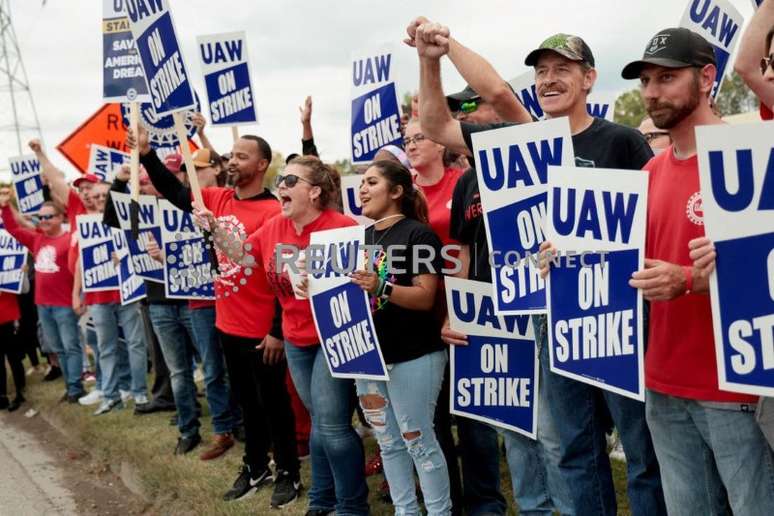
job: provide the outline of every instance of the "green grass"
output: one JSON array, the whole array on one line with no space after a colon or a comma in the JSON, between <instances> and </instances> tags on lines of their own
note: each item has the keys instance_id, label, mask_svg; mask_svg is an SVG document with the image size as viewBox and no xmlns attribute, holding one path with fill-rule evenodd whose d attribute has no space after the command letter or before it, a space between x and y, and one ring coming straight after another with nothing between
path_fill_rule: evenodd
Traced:
<instances>
[{"instance_id":1,"label":"green grass","mask_svg":"<svg viewBox=\"0 0 774 516\"><path fill-rule=\"evenodd\" d=\"M132 466L145 496L151 504L153 513L170 514L242 515L264 514L269 512L270 488L265 488L254 496L245 500L228 503L221 501L221 496L232 484L241 463L242 447L239 443L221 458L207 462L199 460L200 447L184 457L173 456L173 451L178 435L177 428L169 425L170 413L151 414L139 417L133 415L131 407L97 417L91 415L96 406L87 407L58 402L64 389L61 381L42 383L38 374L28 378L27 398L33 406L69 436L83 444L95 458L110 465L114 472L119 472L121 463L126 462ZM619 503L619 514L630 514L625 489L625 465L612 460ZM379 500L377 494L381 476L369 477L371 513L376 516L393 514L393 508ZM519 514L513 502L509 472L505 460L501 457L501 473L503 494L509 502L508 515ZM276 514L291 515L304 515L308 499L302 494L301 499ZM205 447L211 435L211 427L205 402L203 401L202 436ZM302 481L307 488L310 482L310 464L307 460L302 466ZM369 458L377 445L370 437L366 442L366 453Z\"/></svg>"}]
</instances>

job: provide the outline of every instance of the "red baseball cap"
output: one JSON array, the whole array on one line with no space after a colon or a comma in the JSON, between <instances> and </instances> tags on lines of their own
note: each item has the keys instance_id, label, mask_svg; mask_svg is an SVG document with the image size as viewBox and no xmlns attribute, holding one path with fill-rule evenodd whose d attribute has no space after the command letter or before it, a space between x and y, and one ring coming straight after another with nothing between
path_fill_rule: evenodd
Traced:
<instances>
[{"instance_id":1,"label":"red baseball cap","mask_svg":"<svg viewBox=\"0 0 774 516\"><path fill-rule=\"evenodd\" d=\"M81 184L85 182L89 182L95 184L99 183L100 181L99 177L93 174L86 174L74 180L72 184L77 189Z\"/></svg>"}]
</instances>

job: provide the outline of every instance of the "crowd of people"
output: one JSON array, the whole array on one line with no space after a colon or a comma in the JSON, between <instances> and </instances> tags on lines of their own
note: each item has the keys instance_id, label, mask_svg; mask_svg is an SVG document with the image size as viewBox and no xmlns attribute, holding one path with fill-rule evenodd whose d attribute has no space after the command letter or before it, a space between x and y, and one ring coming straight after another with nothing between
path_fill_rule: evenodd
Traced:
<instances>
[{"instance_id":1,"label":"crowd of people","mask_svg":"<svg viewBox=\"0 0 774 516\"><path fill-rule=\"evenodd\" d=\"M621 70L623 79L637 80L648 115L637 130L588 115L585 101L597 78L594 54L580 36L553 34L525 56L524 63L534 69L538 101L547 118L568 117L577 166L649 171L646 264L628 283L648 300L645 403L553 373L549 367L546 316L532 316L540 365L537 439L449 413L448 346L467 345L466 336L450 329L443 293L441 246L459 243L460 277L491 283L489 253L473 156L473 133L535 121L507 83L484 58L452 37L449 28L419 17L408 25L406 44L416 49L420 69L419 92L403 127L404 147L386 146L361 173L359 196L363 215L375 221L366 231L366 243L398 248L399 273L383 252L367 257L374 267L352 273L352 281L368 293L381 351L390 373L389 381L340 379L331 376L314 324L305 280L297 282L275 264L278 244L307 248L313 232L357 224L341 211L339 172L318 158L311 125L311 97L301 106L302 154L292 154L270 190L263 185L273 152L266 138L243 134L227 154L219 155L206 137L204 116L194 116L202 146L193 157L203 202L196 202L181 155L158 156L143 128L128 134L127 146L140 152L140 193L166 199L194 216L214 237L218 264L214 301L183 301L165 298L163 285L146 280L147 298L122 306L118 290L82 294L75 217L102 213L104 224L119 227L110 192L128 192L129 167L120 168L110 185L88 174L69 185L36 140L29 143L40 162L49 197L33 221L14 211L10 188L0 189L3 224L33 257L24 295L0 294L0 356L8 360L17 394L8 402L4 363L0 368L0 407L13 411L25 404L23 356L30 356L30 375L40 370L36 342L50 366L44 380L64 379L63 402L96 406L94 416L103 416L133 400L136 416L169 410L180 434L173 453L183 456L200 446L201 411L194 374L200 364L213 438L199 454L206 461L227 453L237 439L244 442L243 464L224 500L236 500L272 485L271 507L280 508L296 500L301 493L300 460L311 457L307 516L369 514L367 475L382 471L395 515L421 514L420 497L428 514L503 515L508 507L500 486L501 435L516 504L522 514L616 514L618 509L607 440L615 432L625 454L630 512L637 515L774 514L774 422L765 408L770 400L719 390L709 294L716 251L705 235L700 212L686 213L686 206L699 190L695 126L723 123L709 102L718 71L713 48L702 36L683 28L663 29L646 42L644 55ZM760 100L762 118L771 118L774 101L774 0L763 1L743 36L735 68ZM447 57L468 85L461 93L444 94L440 62ZM436 263L414 262L413 246L435 247ZM361 434L366 430L377 439L378 454L366 462ZM165 260L160 243L150 241L146 247L153 260ZM84 343L93 351L95 374L90 378ZM540 251L552 252L550 241Z\"/></svg>"}]
</instances>

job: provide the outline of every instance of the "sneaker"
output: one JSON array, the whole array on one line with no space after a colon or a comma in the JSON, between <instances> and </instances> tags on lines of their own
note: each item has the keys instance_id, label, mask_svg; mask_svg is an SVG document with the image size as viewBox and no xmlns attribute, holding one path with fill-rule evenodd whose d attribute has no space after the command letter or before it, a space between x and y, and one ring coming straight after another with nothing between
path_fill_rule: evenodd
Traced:
<instances>
[{"instance_id":1,"label":"sneaker","mask_svg":"<svg viewBox=\"0 0 774 516\"><path fill-rule=\"evenodd\" d=\"M251 474L250 467L246 465L241 466L238 476L230 490L224 494L223 499L225 501L239 500L255 493L264 485L270 483L272 479L270 470L267 468L255 475Z\"/></svg>"},{"instance_id":2,"label":"sneaker","mask_svg":"<svg viewBox=\"0 0 774 516\"><path fill-rule=\"evenodd\" d=\"M98 389L94 389L88 394L78 399L78 403L85 406L93 405L101 402L103 395L102 391Z\"/></svg>"},{"instance_id":3,"label":"sneaker","mask_svg":"<svg viewBox=\"0 0 774 516\"><path fill-rule=\"evenodd\" d=\"M30 368L29 367L25 373L25 376L31 376L37 372L37 371L36 367L32 366Z\"/></svg>"},{"instance_id":4,"label":"sneaker","mask_svg":"<svg viewBox=\"0 0 774 516\"><path fill-rule=\"evenodd\" d=\"M132 393L130 391L124 390L119 390L120 396L122 402L126 403L133 399Z\"/></svg>"},{"instance_id":5,"label":"sneaker","mask_svg":"<svg viewBox=\"0 0 774 516\"><path fill-rule=\"evenodd\" d=\"M276 509L284 507L288 505L297 499L301 488L301 483L298 477L292 477L289 472L285 471L279 470L276 478L274 482L274 489L271 498L271 507Z\"/></svg>"},{"instance_id":6,"label":"sneaker","mask_svg":"<svg viewBox=\"0 0 774 516\"><path fill-rule=\"evenodd\" d=\"M82 391L78 393L73 395L66 395L66 399L68 403L73 404L74 404L78 403L80 398L85 396L87 393L84 391Z\"/></svg>"},{"instance_id":7,"label":"sneaker","mask_svg":"<svg viewBox=\"0 0 774 516\"><path fill-rule=\"evenodd\" d=\"M622 462L626 462L626 458L621 441L619 439L609 454L610 458Z\"/></svg>"},{"instance_id":8,"label":"sneaker","mask_svg":"<svg viewBox=\"0 0 774 516\"><path fill-rule=\"evenodd\" d=\"M201 438L198 433L188 437L179 437L174 453L176 455L183 455L188 453L201 443Z\"/></svg>"},{"instance_id":9,"label":"sneaker","mask_svg":"<svg viewBox=\"0 0 774 516\"><path fill-rule=\"evenodd\" d=\"M234 440L231 434L227 433L222 434L215 434L213 438L213 442L210 447L200 454L200 460L211 460L219 457L226 453L230 448L234 446Z\"/></svg>"},{"instance_id":10,"label":"sneaker","mask_svg":"<svg viewBox=\"0 0 774 516\"><path fill-rule=\"evenodd\" d=\"M10 403L7 408L8 412L13 412L19 409L21 406L26 400L23 396L22 394L17 394L17 395Z\"/></svg>"},{"instance_id":11,"label":"sneaker","mask_svg":"<svg viewBox=\"0 0 774 516\"><path fill-rule=\"evenodd\" d=\"M200 383L204 381L204 375L201 369L197 367L193 375L194 382Z\"/></svg>"},{"instance_id":12,"label":"sneaker","mask_svg":"<svg viewBox=\"0 0 774 516\"><path fill-rule=\"evenodd\" d=\"M92 415L97 416L105 414L122 404L121 399L111 400L106 400L108 399L102 401L99 407Z\"/></svg>"},{"instance_id":13,"label":"sneaker","mask_svg":"<svg viewBox=\"0 0 774 516\"><path fill-rule=\"evenodd\" d=\"M149 403L149 401L148 397L144 394L139 394L141 395L137 395L133 396L134 400L135 406L140 405L145 405Z\"/></svg>"},{"instance_id":14,"label":"sneaker","mask_svg":"<svg viewBox=\"0 0 774 516\"><path fill-rule=\"evenodd\" d=\"M46 374L43 379L43 381L48 382L55 380L61 377L62 373L61 368L55 366L51 366L50 370Z\"/></svg>"}]
</instances>

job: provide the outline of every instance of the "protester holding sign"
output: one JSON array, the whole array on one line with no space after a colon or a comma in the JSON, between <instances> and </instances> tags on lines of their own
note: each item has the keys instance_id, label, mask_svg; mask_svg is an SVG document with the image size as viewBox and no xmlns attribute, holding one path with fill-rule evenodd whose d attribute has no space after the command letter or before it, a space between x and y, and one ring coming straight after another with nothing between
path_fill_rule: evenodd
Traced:
<instances>
[{"instance_id":1,"label":"protester holding sign","mask_svg":"<svg viewBox=\"0 0 774 516\"><path fill-rule=\"evenodd\" d=\"M81 379L83 355L78 333L77 317L72 308L71 299L73 276L68 267L67 258L71 235L62 229L63 215L61 210L55 203L47 202L42 205L39 212L39 232L21 228L16 221L9 206L10 197L6 194L0 194L0 207L2 207L2 220L8 232L32 252L35 259L35 301L38 310L38 314L49 348L58 355L67 385L66 400L71 403L77 403L78 399L85 394Z\"/></svg>"},{"instance_id":2,"label":"protester holding sign","mask_svg":"<svg viewBox=\"0 0 774 516\"><path fill-rule=\"evenodd\" d=\"M721 124L721 120L712 112L708 102L716 77L715 54L711 45L698 34L685 29L660 30L648 43L642 59L628 64L621 73L625 79L639 79L643 99L656 127L669 131L674 144L643 167L649 171L648 209L645 269L634 274L629 285L643 290L643 296L651 302L649 337L646 359L646 401L647 417L662 475L665 498L670 514L708 514L714 511L725 490L732 510L737 514L770 514L774 508L774 491L771 486L774 470L770 449L753 416L756 397L719 390L707 276L695 273L689 253L689 241L704 236L695 126Z\"/></svg>"},{"instance_id":3,"label":"protester holding sign","mask_svg":"<svg viewBox=\"0 0 774 516\"><path fill-rule=\"evenodd\" d=\"M23 346L17 334L15 325L21 317L17 300L17 295L4 292L0 292L0 409L6 409L10 412L17 410L24 402L25 374L22 362L23 354ZM16 392L14 399L9 403L7 395L6 359L11 370Z\"/></svg>"},{"instance_id":4,"label":"protester holding sign","mask_svg":"<svg viewBox=\"0 0 774 516\"><path fill-rule=\"evenodd\" d=\"M427 224L427 204L414 187L411 174L407 169L391 161L377 161L365 172L359 192L364 215L378 222L366 230L366 244L380 247L368 257L374 269L354 272L352 280L371 295L374 321L380 346L387 364L391 364L389 381L356 379L357 390L366 419L374 429L381 450L385 474L396 512L419 513L414 482L414 471L418 475L428 514L449 514L452 506L446 462L433 429L433 417L444 374L447 358L438 330L438 322L432 311L443 263L440 240ZM431 257L431 262L417 262L418 248ZM401 329L405 327L414 328L409 334Z\"/></svg>"},{"instance_id":5,"label":"protester holding sign","mask_svg":"<svg viewBox=\"0 0 774 516\"><path fill-rule=\"evenodd\" d=\"M760 100L761 106L761 117L767 120L773 118L772 110L774 106L774 63L772 59L774 52L774 0L764 0L759 6L742 36L739 51L734 66L735 70Z\"/></svg>"}]
</instances>

